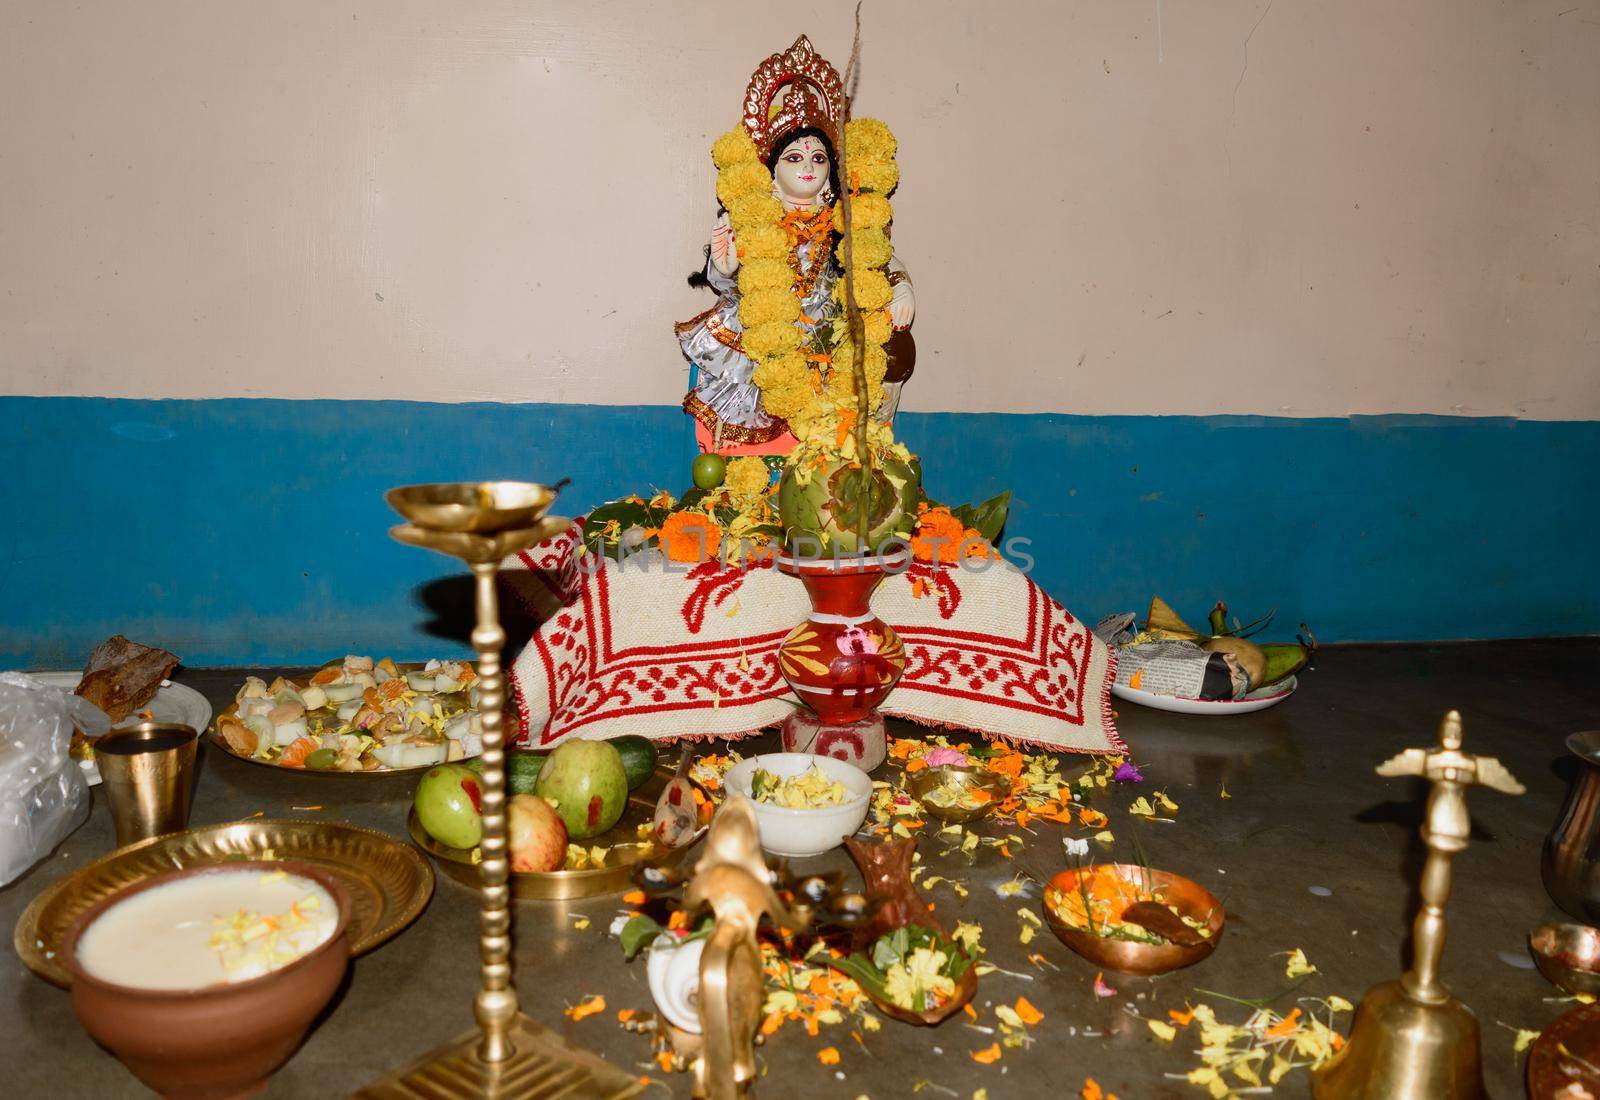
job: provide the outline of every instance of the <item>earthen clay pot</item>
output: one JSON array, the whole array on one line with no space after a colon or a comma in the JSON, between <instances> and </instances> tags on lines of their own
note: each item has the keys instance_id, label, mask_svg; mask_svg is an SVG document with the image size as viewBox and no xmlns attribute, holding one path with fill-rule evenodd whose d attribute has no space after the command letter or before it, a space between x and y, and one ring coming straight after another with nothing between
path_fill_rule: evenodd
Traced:
<instances>
[{"instance_id":1,"label":"earthen clay pot","mask_svg":"<svg viewBox=\"0 0 1600 1100\"><path fill-rule=\"evenodd\" d=\"M780 673L809 711L797 711L786 720L782 734L785 751L810 753L850 761L868 772L884 759L884 725L877 709L892 690L907 665L904 644L890 626L871 611L871 595L892 569L904 567L906 554L889 557L804 560L779 557L776 568L800 578L812 603L811 615L785 637L778 650Z\"/></svg>"},{"instance_id":2,"label":"earthen clay pot","mask_svg":"<svg viewBox=\"0 0 1600 1100\"><path fill-rule=\"evenodd\" d=\"M248 1096L264 1088L269 1076L293 1054L342 981L350 960L347 931L352 901L338 878L311 864L289 861L231 863L183 870L148 878L102 899L75 922L63 940L62 957L72 976L72 1006L82 1026L151 1089L172 1100L212 1100ZM283 871L317 881L335 899L339 916L333 935L310 953L283 968L250 980L192 990L148 990L109 983L84 972L76 956L77 943L88 925L115 903L158 885L189 876L242 870Z\"/></svg>"}]
</instances>

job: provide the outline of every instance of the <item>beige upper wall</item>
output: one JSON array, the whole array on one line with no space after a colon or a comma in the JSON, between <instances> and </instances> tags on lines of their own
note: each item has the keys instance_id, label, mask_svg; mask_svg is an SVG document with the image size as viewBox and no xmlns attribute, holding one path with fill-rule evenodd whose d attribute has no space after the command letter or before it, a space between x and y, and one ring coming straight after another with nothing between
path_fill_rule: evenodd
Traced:
<instances>
[{"instance_id":1,"label":"beige upper wall","mask_svg":"<svg viewBox=\"0 0 1600 1100\"><path fill-rule=\"evenodd\" d=\"M885 118L901 138L903 175L894 238L918 289L920 365L907 408L1101 413L1467 413L1562 419L1600 416L1600 0L1500 3L1491 0L943 3L867 0L859 112ZM749 70L804 31L841 66L847 49L849 3L342 2L10 1L0 9L0 382L9 393L676 402L687 378L670 326L708 303L685 285L715 212L708 141L736 121Z\"/></svg>"}]
</instances>

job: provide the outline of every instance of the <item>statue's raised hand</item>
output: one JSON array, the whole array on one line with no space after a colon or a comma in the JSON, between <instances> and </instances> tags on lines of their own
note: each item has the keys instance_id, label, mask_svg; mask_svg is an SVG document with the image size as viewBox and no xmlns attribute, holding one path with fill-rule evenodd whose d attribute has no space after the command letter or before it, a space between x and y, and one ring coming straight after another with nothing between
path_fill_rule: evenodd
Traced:
<instances>
[{"instance_id":1,"label":"statue's raised hand","mask_svg":"<svg viewBox=\"0 0 1600 1100\"><path fill-rule=\"evenodd\" d=\"M897 330L907 330L911 325L915 316L915 299L912 285L909 278L905 278L903 268L897 273L902 276L894 282L891 299L888 308L893 326Z\"/></svg>"},{"instance_id":2,"label":"statue's raised hand","mask_svg":"<svg viewBox=\"0 0 1600 1100\"><path fill-rule=\"evenodd\" d=\"M732 276L737 270L740 263L736 248L734 233L729 222L728 215L724 212L713 227L710 242L710 260L717 271L726 276Z\"/></svg>"}]
</instances>

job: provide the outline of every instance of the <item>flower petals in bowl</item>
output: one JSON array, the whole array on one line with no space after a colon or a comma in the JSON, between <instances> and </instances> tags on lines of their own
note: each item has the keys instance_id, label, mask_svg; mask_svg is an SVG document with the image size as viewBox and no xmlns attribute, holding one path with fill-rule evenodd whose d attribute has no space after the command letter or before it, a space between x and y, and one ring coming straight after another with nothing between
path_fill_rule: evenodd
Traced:
<instances>
[{"instance_id":1,"label":"flower petals in bowl","mask_svg":"<svg viewBox=\"0 0 1600 1100\"><path fill-rule=\"evenodd\" d=\"M1199 884L1172 873L1128 864L1097 864L1058 872L1044 891L1043 913L1051 929L1069 948L1104 969L1139 975L1153 975L1192 965L1213 952L1224 928L1224 912L1219 902ZM1150 901L1171 908L1203 937L1200 943L1187 946L1163 940L1139 928L1121 924L1122 911L1138 901Z\"/></svg>"},{"instance_id":2,"label":"flower petals in bowl","mask_svg":"<svg viewBox=\"0 0 1600 1100\"><path fill-rule=\"evenodd\" d=\"M800 753L774 753L749 758L732 767L724 778L724 791L740 794L752 802L758 823L761 846L774 855L796 858L815 856L836 847L858 830L866 816L873 788L868 775L850 763L829 757ZM786 807L755 798L753 786L757 770L783 780L801 777L816 767L830 780L844 785L844 798L836 804L813 807Z\"/></svg>"},{"instance_id":3,"label":"flower petals in bowl","mask_svg":"<svg viewBox=\"0 0 1600 1100\"><path fill-rule=\"evenodd\" d=\"M987 815L1010 794L1010 781L1003 775L978 767L953 764L932 764L929 754L930 766L907 774L906 788L929 815L947 822L965 823Z\"/></svg>"}]
</instances>

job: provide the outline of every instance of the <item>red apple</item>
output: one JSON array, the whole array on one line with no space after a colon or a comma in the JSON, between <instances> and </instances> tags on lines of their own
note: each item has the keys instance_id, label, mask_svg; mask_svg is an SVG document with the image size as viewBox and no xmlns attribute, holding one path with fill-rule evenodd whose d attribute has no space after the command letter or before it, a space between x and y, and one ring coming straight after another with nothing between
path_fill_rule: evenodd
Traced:
<instances>
[{"instance_id":1,"label":"red apple","mask_svg":"<svg viewBox=\"0 0 1600 1100\"><path fill-rule=\"evenodd\" d=\"M566 826L554 807L547 801L533 794L519 794L512 797L507 804L507 825L510 868L515 872L545 872L557 870L563 865L568 843Z\"/></svg>"}]
</instances>

